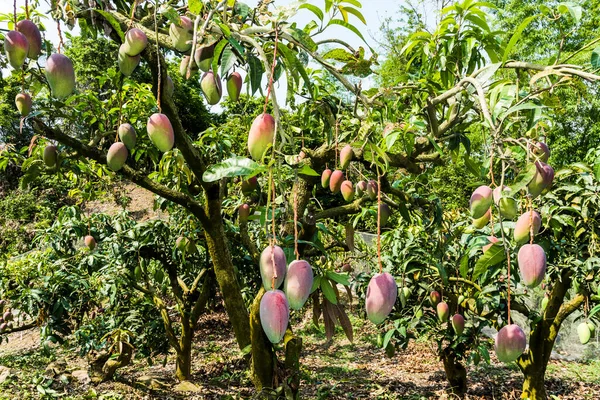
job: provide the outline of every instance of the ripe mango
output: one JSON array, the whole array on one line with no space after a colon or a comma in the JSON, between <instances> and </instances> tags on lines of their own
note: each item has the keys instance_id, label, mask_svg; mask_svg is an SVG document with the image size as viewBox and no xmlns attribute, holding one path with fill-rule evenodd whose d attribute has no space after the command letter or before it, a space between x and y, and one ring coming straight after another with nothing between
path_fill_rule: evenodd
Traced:
<instances>
[{"instance_id":1,"label":"ripe mango","mask_svg":"<svg viewBox=\"0 0 600 400\"><path fill-rule=\"evenodd\" d=\"M508 363L517 360L519 356L523 353L526 347L526 336L522 329L518 325L512 324L503 327L498 333L495 340L495 351L498 358L501 362Z\"/></svg>"},{"instance_id":2,"label":"ripe mango","mask_svg":"<svg viewBox=\"0 0 600 400\"><path fill-rule=\"evenodd\" d=\"M162 152L166 152L172 149L174 144L174 133L170 121L166 115L159 113L155 113L149 117L147 125L147 131L150 138L156 147Z\"/></svg>"},{"instance_id":3,"label":"ripe mango","mask_svg":"<svg viewBox=\"0 0 600 400\"><path fill-rule=\"evenodd\" d=\"M269 146L273 143L275 132L275 119L269 114L261 114L256 117L251 126L248 137L248 149L252 158L257 161L261 160Z\"/></svg>"},{"instance_id":4,"label":"ripe mango","mask_svg":"<svg viewBox=\"0 0 600 400\"><path fill-rule=\"evenodd\" d=\"M314 279L312 267L307 261L301 260L295 260L290 263L286 273L284 284L284 291L288 300L290 307L295 310L300 310L306 302L310 294Z\"/></svg>"}]
</instances>

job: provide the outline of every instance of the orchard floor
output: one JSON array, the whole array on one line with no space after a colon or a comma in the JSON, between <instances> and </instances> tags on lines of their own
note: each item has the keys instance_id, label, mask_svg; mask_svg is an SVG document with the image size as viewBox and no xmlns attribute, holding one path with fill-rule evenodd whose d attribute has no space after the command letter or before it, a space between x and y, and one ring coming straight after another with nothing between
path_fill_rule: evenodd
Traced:
<instances>
[{"instance_id":1,"label":"orchard floor","mask_svg":"<svg viewBox=\"0 0 600 400\"><path fill-rule=\"evenodd\" d=\"M237 349L224 313L216 313L201 319L194 352L193 381L198 391L183 393L176 390L176 382L173 378L174 360L171 355L163 367L164 357L157 357L151 367L145 359L137 359L134 364L118 371L115 381L93 386L85 382L86 361L66 346L45 351L39 347L39 334L35 330L11 334L9 343L0 345L0 382L0 399L102 399L106 400L129 399L246 399L255 396L246 372L245 361ZM351 344L340 330L331 344L326 343L325 335L307 319L294 323L304 341L302 360L302 399L431 399L444 398L445 381L442 364L435 357L426 343L411 343L408 349L398 353L391 360L374 344L375 332L371 325L354 318L355 340ZM560 399L600 399L600 360L585 364L581 363L552 361L547 376L548 393ZM519 398L522 379L516 368L509 368L492 360L492 365L468 366L469 388L468 399L508 399Z\"/></svg>"}]
</instances>

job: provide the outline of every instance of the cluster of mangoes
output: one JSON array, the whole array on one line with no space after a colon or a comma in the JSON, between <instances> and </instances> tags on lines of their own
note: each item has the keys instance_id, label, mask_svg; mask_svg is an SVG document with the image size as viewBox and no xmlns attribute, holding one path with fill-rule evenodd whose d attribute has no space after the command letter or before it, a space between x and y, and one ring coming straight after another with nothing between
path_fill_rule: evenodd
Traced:
<instances>
[{"instance_id":1,"label":"cluster of mangoes","mask_svg":"<svg viewBox=\"0 0 600 400\"><path fill-rule=\"evenodd\" d=\"M13 314L9 308L7 308L7 304L6 300L0 300L0 313L2 313L2 316L0 316L0 334L6 332L4 331L10 330L14 328L13 321L14 317Z\"/></svg>"},{"instance_id":2,"label":"cluster of mangoes","mask_svg":"<svg viewBox=\"0 0 600 400\"><path fill-rule=\"evenodd\" d=\"M542 247L533 243L534 236L539 232L541 225L541 218L538 212L531 208L518 217L513 232L514 241L520 246L517 258L522 283L529 287L536 287L541 284L544 279L546 271L546 256ZM514 197L510 188L499 186L492 190L489 186L484 185L477 188L473 193L470 200L470 210L474 227L478 229L485 227L492 218L493 207L496 206L498 218L513 220L518 214L518 201ZM550 189L554 178L554 169L546 163L550 155L550 151L547 145L541 141L529 145L529 150L534 158L535 174L527 186L529 201ZM526 348L526 336L522 329L516 324L511 324L501 328L496 338L496 353L499 360L505 362L511 362L517 359ZM484 253L500 240L493 235L488 237L489 243L482 248Z\"/></svg>"},{"instance_id":3,"label":"cluster of mangoes","mask_svg":"<svg viewBox=\"0 0 600 400\"><path fill-rule=\"evenodd\" d=\"M288 267L285 254L282 248L276 245L269 245L262 252L260 256L260 270L263 286L266 291L260 302L260 318L262 327L266 335L272 343L278 343L283 339L288 325L290 309L299 310L304 306L311 292L314 279L312 267L306 260L293 260ZM278 289L283 284L283 291Z\"/></svg>"}]
</instances>

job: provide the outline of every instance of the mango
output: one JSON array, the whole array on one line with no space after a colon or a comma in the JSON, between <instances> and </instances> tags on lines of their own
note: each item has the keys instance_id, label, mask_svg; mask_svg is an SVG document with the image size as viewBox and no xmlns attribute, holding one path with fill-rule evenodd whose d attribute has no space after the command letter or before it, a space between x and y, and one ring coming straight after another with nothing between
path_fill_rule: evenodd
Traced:
<instances>
[{"instance_id":1,"label":"mango","mask_svg":"<svg viewBox=\"0 0 600 400\"><path fill-rule=\"evenodd\" d=\"M42 39L40 31L36 24L29 20L20 20L16 25L16 30L21 33L26 37L28 44L28 48L27 57L32 60L38 59L41 53L42 47Z\"/></svg>"},{"instance_id":2,"label":"mango","mask_svg":"<svg viewBox=\"0 0 600 400\"><path fill-rule=\"evenodd\" d=\"M4 41L4 49L10 65L16 70L20 70L23 66L29 50L29 45L26 37L21 32L15 31L10 31L5 34Z\"/></svg>"},{"instance_id":3,"label":"mango","mask_svg":"<svg viewBox=\"0 0 600 400\"><path fill-rule=\"evenodd\" d=\"M327 188L329 185L330 179L332 172L330 169L325 169L322 174L321 179L321 183L323 188Z\"/></svg>"},{"instance_id":4,"label":"mango","mask_svg":"<svg viewBox=\"0 0 600 400\"><path fill-rule=\"evenodd\" d=\"M388 204L382 202L380 205L379 209L380 219L380 224L381 228L386 226L390 216L392 215L392 212Z\"/></svg>"},{"instance_id":5,"label":"mango","mask_svg":"<svg viewBox=\"0 0 600 400\"><path fill-rule=\"evenodd\" d=\"M465 325L465 321L464 317L460 314L457 313L452 317L451 322L453 328L457 336L459 336L463 333Z\"/></svg>"},{"instance_id":6,"label":"mango","mask_svg":"<svg viewBox=\"0 0 600 400\"><path fill-rule=\"evenodd\" d=\"M495 351L498 358L501 362L508 363L517 360L524 351L526 347L526 336L522 329L518 325L512 324L503 327L498 333L495 340Z\"/></svg>"},{"instance_id":7,"label":"mango","mask_svg":"<svg viewBox=\"0 0 600 400\"><path fill-rule=\"evenodd\" d=\"M378 195L378 185L376 181L374 180L370 180L367 184L367 194L371 200L373 200L377 199Z\"/></svg>"},{"instance_id":8,"label":"mango","mask_svg":"<svg viewBox=\"0 0 600 400\"><path fill-rule=\"evenodd\" d=\"M497 237L493 236L488 236L488 238L489 244L484 245L482 248L483 253L487 252L493 245L493 244L498 242L499 240Z\"/></svg>"},{"instance_id":9,"label":"mango","mask_svg":"<svg viewBox=\"0 0 600 400\"><path fill-rule=\"evenodd\" d=\"M342 169L346 169L349 165L352 160L354 155L352 147L350 145L346 145L340 152L340 168Z\"/></svg>"},{"instance_id":10,"label":"mango","mask_svg":"<svg viewBox=\"0 0 600 400\"><path fill-rule=\"evenodd\" d=\"M75 87L75 75L72 62L69 58L62 54L54 53L46 60L45 75L53 96L59 99L65 98L72 94Z\"/></svg>"},{"instance_id":11,"label":"mango","mask_svg":"<svg viewBox=\"0 0 600 400\"><path fill-rule=\"evenodd\" d=\"M512 190L506 186L503 188L498 187L494 189L493 194L494 203L498 206L500 213L502 217L510 219L514 219L517 215L518 209L518 202L514 198L510 196Z\"/></svg>"},{"instance_id":12,"label":"mango","mask_svg":"<svg viewBox=\"0 0 600 400\"><path fill-rule=\"evenodd\" d=\"M262 328L270 342L275 344L280 342L284 337L289 321L289 305L285 294L280 290L269 290L262 296L260 304L260 318Z\"/></svg>"},{"instance_id":13,"label":"mango","mask_svg":"<svg viewBox=\"0 0 600 400\"><path fill-rule=\"evenodd\" d=\"M27 116L30 112L32 107L32 101L31 96L27 93L20 93L16 95L15 100L15 104L18 110L22 117L23 117Z\"/></svg>"},{"instance_id":14,"label":"mango","mask_svg":"<svg viewBox=\"0 0 600 400\"><path fill-rule=\"evenodd\" d=\"M141 59L141 55L131 56L127 55L124 49L125 45L124 44L120 46L118 54L118 66L121 73L126 76L130 76L138 65Z\"/></svg>"},{"instance_id":15,"label":"mango","mask_svg":"<svg viewBox=\"0 0 600 400\"><path fill-rule=\"evenodd\" d=\"M179 19L179 24L171 23L169 30L169 35L177 51L182 52L186 52L190 50L192 46L193 34L194 25L190 18L186 16L181 16Z\"/></svg>"},{"instance_id":16,"label":"mango","mask_svg":"<svg viewBox=\"0 0 600 400\"><path fill-rule=\"evenodd\" d=\"M542 142L538 142L534 144L530 144L530 148L534 156L536 156L539 160L540 161L545 163L549 160L550 152L549 148L546 143Z\"/></svg>"},{"instance_id":17,"label":"mango","mask_svg":"<svg viewBox=\"0 0 600 400\"><path fill-rule=\"evenodd\" d=\"M362 180L358 182L356 186L356 196L362 198L365 193L367 190L367 182L363 180Z\"/></svg>"},{"instance_id":18,"label":"mango","mask_svg":"<svg viewBox=\"0 0 600 400\"><path fill-rule=\"evenodd\" d=\"M472 195L470 199L470 211L472 218L477 219L481 218L489 209L492 204L493 198L493 194L492 189L488 186L482 185L475 190Z\"/></svg>"},{"instance_id":19,"label":"mango","mask_svg":"<svg viewBox=\"0 0 600 400\"><path fill-rule=\"evenodd\" d=\"M195 52L194 58L195 62L199 69L204 72L208 72L211 67L213 58L215 45L214 44L208 46L198 47Z\"/></svg>"},{"instance_id":20,"label":"mango","mask_svg":"<svg viewBox=\"0 0 600 400\"><path fill-rule=\"evenodd\" d=\"M441 297L438 291L432 291L429 296L430 305L435 306L441 301Z\"/></svg>"},{"instance_id":21,"label":"mango","mask_svg":"<svg viewBox=\"0 0 600 400\"><path fill-rule=\"evenodd\" d=\"M581 344L587 344L589 341L591 337L591 332L588 323L584 322L582 322L577 326L577 331L579 338Z\"/></svg>"},{"instance_id":22,"label":"mango","mask_svg":"<svg viewBox=\"0 0 600 400\"><path fill-rule=\"evenodd\" d=\"M159 113L155 113L149 117L147 124L147 131L150 138L156 147L162 152L166 152L172 149L174 145L174 133L170 121L166 115Z\"/></svg>"},{"instance_id":23,"label":"mango","mask_svg":"<svg viewBox=\"0 0 600 400\"><path fill-rule=\"evenodd\" d=\"M535 235L539 232L541 225L541 218L538 212L534 211L531 211L531 216L529 210L519 217L515 225L514 232L514 238L517 243L520 244L527 242L530 238L530 228L533 224L533 235ZM532 224L529 223L531 218Z\"/></svg>"},{"instance_id":24,"label":"mango","mask_svg":"<svg viewBox=\"0 0 600 400\"><path fill-rule=\"evenodd\" d=\"M233 73L229 75L226 86L228 95L231 101L238 102L241 91L243 83L241 75L237 72L233 72Z\"/></svg>"},{"instance_id":25,"label":"mango","mask_svg":"<svg viewBox=\"0 0 600 400\"><path fill-rule=\"evenodd\" d=\"M312 267L307 261L301 260L294 260L289 265L285 276L284 285L284 291L288 300L291 309L296 310L300 310L306 302L311 292L314 278Z\"/></svg>"},{"instance_id":26,"label":"mango","mask_svg":"<svg viewBox=\"0 0 600 400\"><path fill-rule=\"evenodd\" d=\"M340 190L345 201L349 202L353 201L354 197L354 191L353 186L351 181L347 180L346 180L342 182Z\"/></svg>"},{"instance_id":27,"label":"mango","mask_svg":"<svg viewBox=\"0 0 600 400\"><path fill-rule=\"evenodd\" d=\"M542 282L545 276L546 268L546 256L542 247L537 244L525 244L519 249L518 256L518 264L523 284L530 287L536 287Z\"/></svg>"},{"instance_id":28,"label":"mango","mask_svg":"<svg viewBox=\"0 0 600 400\"><path fill-rule=\"evenodd\" d=\"M192 65L190 71L190 76L187 75L187 70L189 62L192 60L190 56L183 56L181 60L179 70L180 74L183 78L188 79L195 74L198 70L198 68L196 64L192 61Z\"/></svg>"},{"instance_id":29,"label":"mango","mask_svg":"<svg viewBox=\"0 0 600 400\"><path fill-rule=\"evenodd\" d=\"M340 192L342 183L344 180L344 175L342 171L340 170L335 170L331 175L329 183L330 191L335 194L339 192Z\"/></svg>"},{"instance_id":30,"label":"mango","mask_svg":"<svg viewBox=\"0 0 600 400\"><path fill-rule=\"evenodd\" d=\"M209 72L205 72L201 80L201 89L209 105L215 105L220 101L222 93L222 88L220 79L218 74L214 75L212 71L207 71Z\"/></svg>"},{"instance_id":31,"label":"mango","mask_svg":"<svg viewBox=\"0 0 600 400\"><path fill-rule=\"evenodd\" d=\"M447 303L443 301L442 301L437 304L436 309L438 318L440 322L445 322L448 320L449 316L449 307Z\"/></svg>"},{"instance_id":32,"label":"mango","mask_svg":"<svg viewBox=\"0 0 600 400\"><path fill-rule=\"evenodd\" d=\"M250 208L249 205L244 203L245 204L240 205L238 209L238 213L239 219L241 222L245 222L248 220L250 212Z\"/></svg>"},{"instance_id":33,"label":"mango","mask_svg":"<svg viewBox=\"0 0 600 400\"><path fill-rule=\"evenodd\" d=\"M48 145L44 148L43 155L43 160L46 165L47 166L51 168L55 166L57 164L58 156L57 147L54 145Z\"/></svg>"},{"instance_id":34,"label":"mango","mask_svg":"<svg viewBox=\"0 0 600 400\"><path fill-rule=\"evenodd\" d=\"M275 132L275 119L269 114L259 114L254 120L251 126L248 137L248 149L252 158L257 161L260 161L263 157L269 146L273 143Z\"/></svg>"},{"instance_id":35,"label":"mango","mask_svg":"<svg viewBox=\"0 0 600 400\"><path fill-rule=\"evenodd\" d=\"M148 43L148 40L146 35L143 31L138 28L132 28L126 32L125 36L125 40L123 44L123 49L124 53L132 57L139 55L140 53L144 51Z\"/></svg>"},{"instance_id":36,"label":"mango","mask_svg":"<svg viewBox=\"0 0 600 400\"><path fill-rule=\"evenodd\" d=\"M241 188L243 194L245 195L249 195L253 192L258 188L258 181L256 176L254 176L246 180L242 181Z\"/></svg>"},{"instance_id":37,"label":"mango","mask_svg":"<svg viewBox=\"0 0 600 400\"><path fill-rule=\"evenodd\" d=\"M117 142L112 144L108 151L107 156L107 164L109 168L113 171L118 171L122 168L126 161L128 156L128 152L126 147L124 143L120 142Z\"/></svg>"},{"instance_id":38,"label":"mango","mask_svg":"<svg viewBox=\"0 0 600 400\"><path fill-rule=\"evenodd\" d=\"M268 245L262 252L260 258L260 270L263 286L267 291L279 288L283 282L286 274L286 264L287 264L285 255L281 247ZM274 272L276 272L275 284L274 289L272 286L273 282ZM273 268L273 260L275 264Z\"/></svg>"},{"instance_id":39,"label":"mango","mask_svg":"<svg viewBox=\"0 0 600 400\"><path fill-rule=\"evenodd\" d=\"M165 96L168 98L172 98L174 94L174 90L175 90L173 81L171 77L169 76L167 76L166 87L165 92Z\"/></svg>"},{"instance_id":40,"label":"mango","mask_svg":"<svg viewBox=\"0 0 600 400\"><path fill-rule=\"evenodd\" d=\"M373 276L368 284L365 303L367 316L370 321L375 324L379 324L385 320L392 310L397 298L398 292L397 284L391 274L386 272L384 273L378 273Z\"/></svg>"},{"instance_id":41,"label":"mango","mask_svg":"<svg viewBox=\"0 0 600 400\"><path fill-rule=\"evenodd\" d=\"M137 137L136 132L134 128L131 124L127 123L122 123L118 128L117 132L120 139L130 151L134 149L136 144Z\"/></svg>"},{"instance_id":42,"label":"mango","mask_svg":"<svg viewBox=\"0 0 600 400\"><path fill-rule=\"evenodd\" d=\"M84 243L87 248L91 251L93 251L96 247L96 241L94 237L90 235L86 235L84 238Z\"/></svg>"},{"instance_id":43,"label":"mango","mask_svg":"<svg viewBox=\"0 0 600 400\"><path fill-rule=\"evenodd\" d=\"M535 163L536 168L536 172L534 176L528 185L528 189L530 194L534 198L541 194L545 190L551 187L554 177L554 171L552 167L540 161Z\"/></svg>"},{"instance_id":44,"label":"mango","mask_svg":"<svg viewBox=\"0 0 600 400\"><path fill-rule=\"evenodd\" d=\"M481 229L485 227L489 222L491 217L491 208L487 210L487 211L482 217L475 219L471 220L473 225L476 229Z\"/></svg>"}]
</instances>

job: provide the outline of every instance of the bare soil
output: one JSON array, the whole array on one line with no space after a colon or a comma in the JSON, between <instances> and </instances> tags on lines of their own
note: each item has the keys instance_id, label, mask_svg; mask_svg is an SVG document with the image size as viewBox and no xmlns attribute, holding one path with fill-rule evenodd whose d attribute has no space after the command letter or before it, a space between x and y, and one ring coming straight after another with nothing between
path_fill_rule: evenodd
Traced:
<instances>
[{"instance_id":1,"label":"bare soil","mask_svg":"<svg viewBox=\"0 0 600 400\"><path fill-rule=\"evenodd\" d=\"M146 359L136 359L134 363L118 372L115 380L97 385L81 384L68 373L86 368L87 362L65 346L52 348L46 357L39 345L39 333L35 330L11 334L8 343L0 344L0 365L12 368L12 376L0 385L0 399L31 398L44 398L38 390L40 378L63 399L99 398L104 399L239 399L256 398L256 394L248 378L246 361L237 348L226 314L218 312L203 317L200 321L194 349L193 382L198 388L197 393L182 393L175 390L177 383L173 376L175 359L171 353L163 366L164 356L155 358L151 366ZM354 318L356 340L351 344L340 330L331 344L327 342L322 331L310 323L310 314L294 322L295 330L304 340L301 371L302 399L429 399L448 398L442 363L436 359L427 343L412 342L406 350L399 352L392 358L387 358L382 350L373 345L374 329ZM572 362L551 361L547 378L548 393L559 399L600 399L600 363L580 364ZM508 367L493 359L491 365L468 366L469 388L467 399L519 399L522 376L514 367ZM43 372L49 363L62 364L66 365L65 378Z\"/></svg>"}]
</instances>

